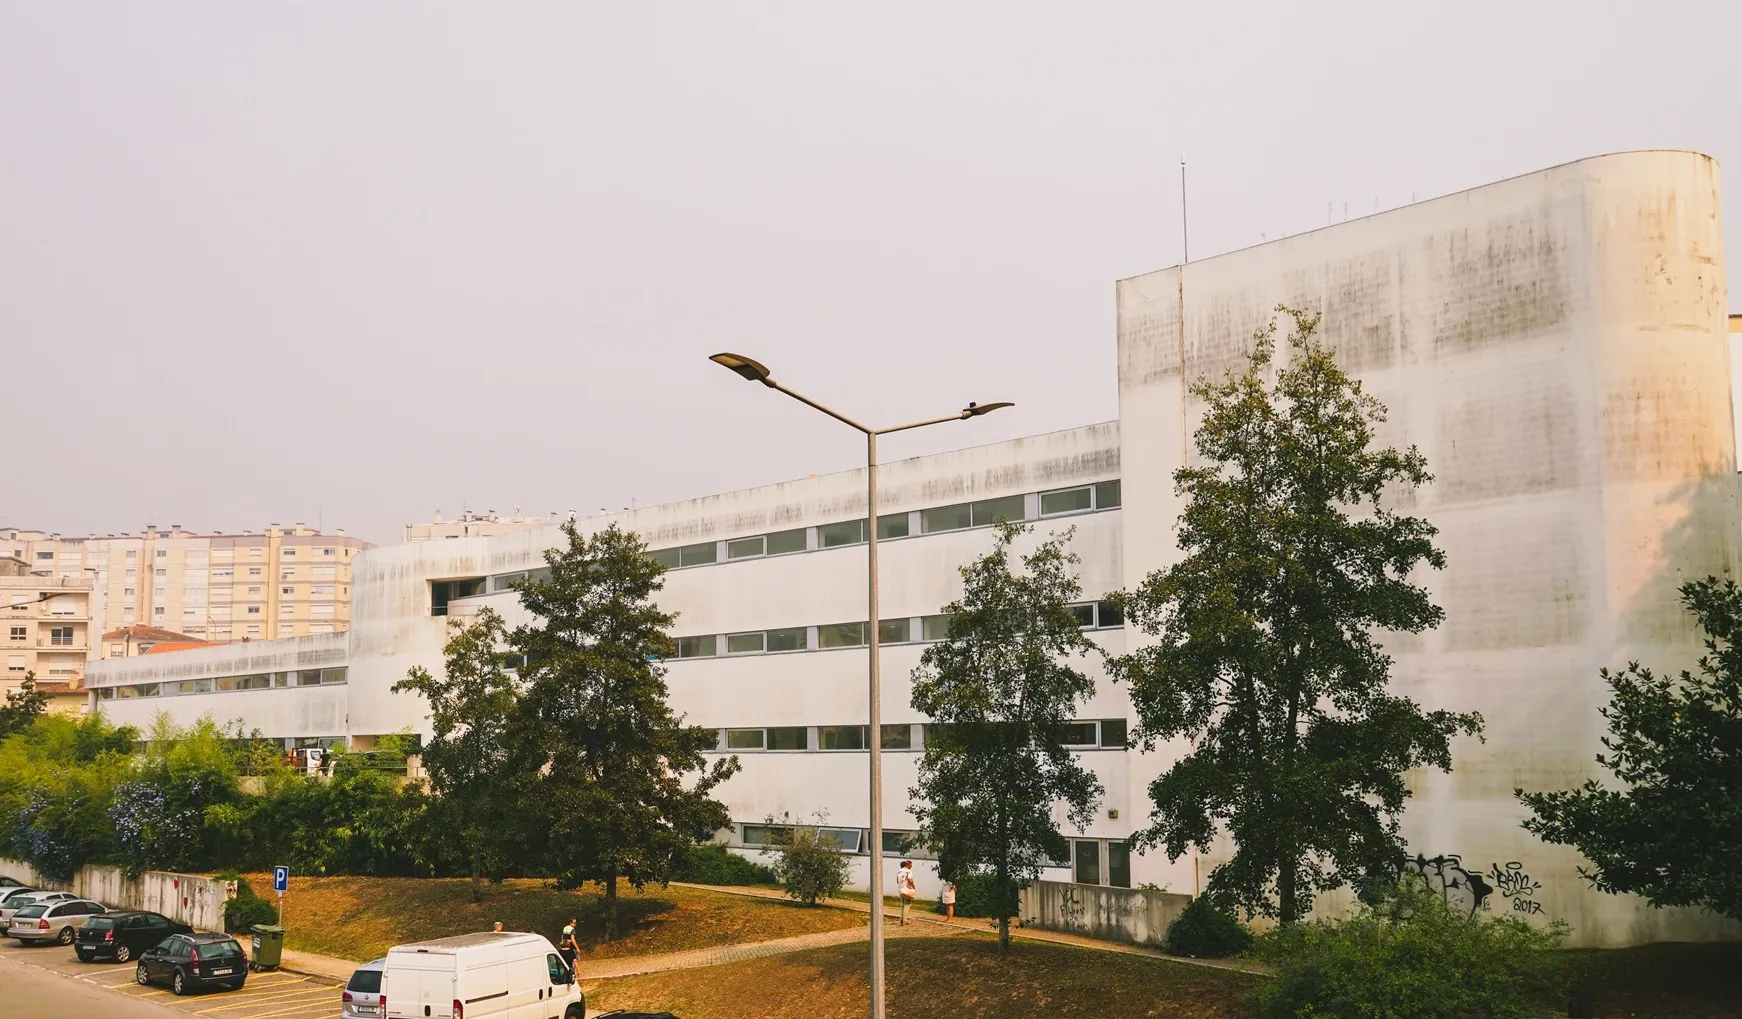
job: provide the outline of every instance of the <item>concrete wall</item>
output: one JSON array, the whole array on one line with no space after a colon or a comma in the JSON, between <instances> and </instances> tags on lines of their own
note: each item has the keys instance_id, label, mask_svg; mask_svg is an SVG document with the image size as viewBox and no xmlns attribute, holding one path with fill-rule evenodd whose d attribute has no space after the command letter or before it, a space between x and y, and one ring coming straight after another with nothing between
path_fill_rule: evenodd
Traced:
<instances>
[{"instance_id":1,"label":"concrete wall","mask_svg":"<svg viewBox=\"0 0 1742 1019\"><path fill-rule=\"evenodd\" d=\"M1149 890L1105 887L1043 880L1034 882L1022 890L1020 902L1021 921L1024 926L1069 932L1102 939L1156 945L1164 940L1167 928L1192 900L1190 895Z\"/></svg>"},{"instance_id":2,"label":"concrete wall","mask_svg":"<svg viewBox=\"0 0 1742 1019\"><path fill-rule=\"evenodd\" d=\"M188 924L199 930L223 930L223 904L234 895L233 884L202 876L148 870L137 879L128 879L118 866L89 866L81 869L69 883L47 881L31 867L18 861L0 859L0 872L37 888L69 891L101 903L112 910L133 909L153 911Z\"/></svg>"},{"instance_id":3,"label":"concrete wall","mask_svg":"<svg viewBox=\"0 0 1742 1019\"><path fill-rule=\"evenodd\" d=\"M1447 615L1433 633L1390 639L1397 689L1432 708L1482 711L1488 742L1459 741L1453 774L1417 774L1403 830L1414 850L1523 871L1541 888L1507 909L1570 921L1578 945L1735 936L1740 929L1688 910L1654 910L1638 898L1601 895L1576 875L1577 853L1543 844L1518 827L1524 813L1512 790L1568 788L1595 776L1606 691L1597 671L1635 659L1664 670L1688 666L1698 652L1696 634L1674 591L1684 579L1737 571L1735 481L1725 283L1715 163L1700 154L1658 151L1599 157L1118 283L1121 434L1125 471L1124 581L1130 586L1179 559L1172 526L1183 508L1170 480L1203 407L1181 388L1235 367L1278 303L1324 313L1323 332L1342 364L1391 410L1383 441L1420 446L1437 481L1399 504L1437 524L1449 567L1421 577ZM1158 868L1152 858L1134 866L1134 878L1195 887L1187 862ZM1177 756L1177 749L1141 760L1135 790Z\"/></svg>"}]
</instances>

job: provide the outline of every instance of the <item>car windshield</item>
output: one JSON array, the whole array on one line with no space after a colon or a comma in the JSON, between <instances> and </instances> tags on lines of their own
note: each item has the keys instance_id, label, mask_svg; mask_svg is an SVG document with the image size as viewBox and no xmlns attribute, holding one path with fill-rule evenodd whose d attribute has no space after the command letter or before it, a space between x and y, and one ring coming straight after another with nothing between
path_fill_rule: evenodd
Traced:
<instances>
[{"instance_id":1,"label":"car windshield","mask_svg":"<svg viewBox=\"0 0 1742 1019\"><path fill-rule=\"evenodd\" d=\"M15 912L15 918L35 918L40 917L47 911L48 907L43 904L26 905Z\"/></svg>"},{"instance_id":2,"label":"car windshield","mask_svg":"<svg viewBox=\"0 0 1742 1019\"><path fill-rule=\"evenodd\" d=\"M351 991L374 994L379 993L381 985L382 970L360 969L355 972L348 983L346 989Z\"/></svg>"},{"instance_id":3,"label":"car windshield","mask_svg":"<svg viewBox=\"0 0 1742 1019\"><path fill-rule=\"evenodd\" d=\"M94 916L86 922L84 926L89 929L98 930L103 930L112 928L115 924L115 919L107 916Z\"/></svg>"},{"instance_id":4,"label":"car windshield","mask_svg":"<svg viewBox=\"0 0 1742 1019\"><path fill-rule=\"evenodd\" d=\"M197 946L196 953L197 957L203 959L221 959L242 955L239 946L233 941L227 941L218 943L206 944Z\"/></svg>"}]
</instances>

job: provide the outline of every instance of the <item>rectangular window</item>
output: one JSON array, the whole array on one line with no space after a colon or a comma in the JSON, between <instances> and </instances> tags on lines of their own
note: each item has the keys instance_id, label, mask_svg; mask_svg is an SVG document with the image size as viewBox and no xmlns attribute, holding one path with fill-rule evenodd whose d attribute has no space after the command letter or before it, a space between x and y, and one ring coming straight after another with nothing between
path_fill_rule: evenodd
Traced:
<instances>
[{"instance_id":1,"label":"rectangular window","mask_svg":"<svg viewBox=\"0 0 1742 1019\"><path fill-rule=\"evenodd\" d=\"M1100 738L1099 745L1104 748L1124 748L1128 747L1127 734L1127 721L1123 719L1108 719L1100 721Z\"/></svg>"},{"instance_id":2,"label":"rectangular window","mask_svg":"<svg viewBox=\"0 0 1742 1019\"><path fill-rule=\"evenodd\" d=\"M251 596L257 596L261 594L261 587L257 586L249 586L247 589L247 594Z\"/></svg>"},{"instance_id":3,"label":"rectangular window","mask_svg":"<svg viewBox=\"0 0 1742 1019\"><path fill-rule=\"evenodd\" d=\"M1095 628L1095 606L1092 602L1066 606L1075 618L1079 627L1086 629Z\"/></svg>"},{"instance_id":4,"label":"rectangular window","mask_svg":"<svg viewBox=\"0 0 1742 1019\"><path fill-rule=\"evenodd\" d=\"M923 510L921 514L921 532L927 534L966 528L973 526L973 517L971 505L965 503Z\"/></svg>"},{"instance_id":5,"label":"rectangular window","mask_svg":"<svg viewBox=\"0 0 1742 1019\"><path fill-rule=\"evenodd\" d=\"M771 556L805 551L807 547L807 529L799 528L772 533L766 536L766 554Z\"/></svg>"},{"instance_id":6,"label":"rectangular window","mask_svg":"<svg viewBox=\"0 0 1742 1019\"><path fill-rule=\"evenodd\" d=\"M818 728L819 749L827 751L831 750L838 751L844 750L857 751L866 749L865 726L823 726Z\"/></svg>"},{"instance_id":7,"label":"rectangular window","mask_svg":"<svg viewBox=\"0 0 1742 1019\"><path fill-rule=\"evenodd\" d=\"M1116 628L1124 626L1124 619L1121 609L1115 602L1107 601L1097 602L1097 625L1102 628Z\"/></svg>"},{"instance_id":8,"label":"rectangular window","mask_svg":"<svg viewBox=\"0 0 1742 1019\"><path fill-rule=\"evenodd\" d=\"M1018 495L979 501L972 504L973 527L988 526L1000 521L1020 521L1026 519L1026 500L1024 496Z\"/></svg>"},{"instance_id":9,"label":"rectangular window","mask_svg":"<svg viewBox=\"0 0 1742 1019\"><path fill-rule=\"evenodd\" d=\"M130 549L125 551L124 556L125 559L137 559L137 550Z\"/></svg>"},{"instance_id":10,"label":"rectangular window","mask_svg":"<svg viewBox=\"0 0 1742 1019\"><path fill-rule=\"evenodd\" d=\"M209 693L213 692L213 680L210 678L198 679L192 681L192 693Z\"/></svg>"},{"instance_id":11,"label":"rectangular window","mask_svg":"<svg viewBox=\"0 0 1742 1019\"><path fill-rule=\"evenodd\" d=\"M315 686L321 684L321 679L320 670L298 670L296 674L296 686Z\"/></svg>"},{"instance_id":12,"label":"rectangular window","mask_svg":"<svg viewBox=\"0 0 1742 1019\"><path fill-rule=\"evenodd\" d=\"M8 659L8 671L12 671L21 672L26 671L25 655L11 655Z\"/></svg>"},{"instance_id":13,"label":"rectangular window","mask_svg":"<svg viewBox=\"0 0 1742 1019\"><path fill-rule=\"evenodd\" d=\"M1078 840L1074 842L1075 856L1074 880L1078 883L1101 884L1100 843L1096 841Z\"/></svg>"},{"instance_id":14,"label":"rectangular window","mask_svg":"<svg viewBox=\"0 0 1742 1019\"><path fill-rule=\"evenodd\" d=\"M296 592L295 586L281 586L281 595L286 596L294 596Z\"/></svg>"},{"instance_id":15,"label":"rectangular window","mask_svg":"<svg viewBox=\"0 0 1742 1019\"><path fill-rule=\"evenodd\" d=\"M883 620L879 625L879 642L888 644L903 643L910 641L910 627L908 618L893 619Z\"/></svg>"},{"instance_id":16,"label":"rectangular window","mask_svg":"<svg viewBox=\"0 0 1742 1019\"><path fill-rule=\"evenodd\" d=\"M832 648L858 646L866 644L865 623L843 623L820 626L818 630L820 648Z\"/></svg>"},{"instance_id":17,"label":"rectangular window","mask_svg":"<svg viewBox=\"0 0 1742 1019\"><path fill-rule=\"evenodd\" d=\"M296 548L285 548L281 550L283 558L293 558L296 554Z\"/></svg>"},{"instance_id":18,"label":"rectangular window","mask_svg":"<svg viewBox=\"0 0 1742 1019\"><path fill-rule=\"evenodd\" d=\"M35 555L36 560L51 560L55 557L53 551L38 551Z\"/></svg>"},{"instance_id":19,"label":"rectangular window","mask_svg":"<svg viewBox=\"0 0 1742 1019\"><path fill-rule=\"evenodd\" d=\"M167 559L167 551L163 549L158 549L155 554L155 558L160 559Z\"/></svg>"},{"instance_id":20,"label":"rectangular window","mask_svg":"<svg viewBox=\"0 0 1742 1019\"><path fill-rule=\"evenodd\" d=\"M1097 724L1093 721L1074 721L1062 724L1059 731L1059 741L1066 746L1077 747L1094 747L1098 745Z\"/></svg>"},{"instance_id":21,"label":"rectangular window","mask_svg":"<svg viewBox=\"0 0 1742 1019\"><path fill-rule=\"evenodd\" d=\"M295 578L295 571L294 567L288 567L281 570L281 580L291 580Z\"/></svg>"},{"instance_id":22,"label":"rectangular window","mask_svg":"<svg viewBox=\"0 0 1742 1019\"><path fill-rule=\"evenodd\" d=\"M824 827L818 829L819 841L833 846L838 850L845 853L854 854L860 852L860 845L864 834L862 830Z\"/></svg>"},{"instance_id":23,"label":"rectangular window","mask_svg":"<svg viewBox=\"0 0 1742 1019\"><path fill-rule=\"evenodd\" d=\"M160 568L154 570L154 576L157 578L166 578L168 570Z\"/></svg>"},{"instance_id":24,"label":"rectangular window","mask_svg":"<svg viewBox=\"0 0 1742 1019\"><path fill-rule=\"evenodd\" d=\"M258 636L261 632L259 624L248 624L246 630L247 636ZM254 608L250 611L258 612L258 608Z\"/></svg>"},{"instance_id":25,"label":"rectangular window","mask_svg":"<svg viewBox=\"0 0 1742 1019\"><path fill-rule=\"evenodd\" d=\"M330 566L317 566L312 569L312 576L318 579L331 578L336 578L336 567ZM517 576L514 573L509 576Z\"/></svg>"},{"instance_id":26,"label":"rectangular window","mask_svg":"<svg viewBox=\"0 0 1742 1019\"><path fill-rule=\"evenodd\" d=\"M247 608L247 614L257 615L261 614L261 607L258 605L249 605ZM257 628L255 628L253 632L257 632ZM162 612L160 608L158 612Z\"/></svg>"},{"instance_id":27,"label":"rectangular window","mask_svg":"<svg viewBox=\"0 0 1742 1019\"><path fill-rule=\"evenodd\" d=\"M347 683L348 671L346 667L330 668L320 670L320 683L324 685Z\"/></svg>"},{"instance_id":28,"label":"rectangular window","mask_svg":"<svg viewBox=\"0 0 1742 1019\"><path fill-rule=\"evenodd\" d=\"M262 576L262 567L254 566L250 566L248 569L248 577L258 577Z\"/></svg>"},{"instance_id":29,"label":"rectangular window","mask_svg":"<svg viewBox=\"0 0 1742 1019\"><path fill-rule=\"evenodd\" d=\"M679 565L685 567L715 563L717 559L717 545L713 542L708 542L683 546L678 549L679 555Z\"/></svg>"},{"instance_id":30,"label":"rectangular window","mask_svg":"<svg viewBox=\"0 0 1742 1019\"><path fill-rule=\"evenodd\" d=\"M431 582L431 615L438 616L447 615L449 603L454 600L483 595L485 586L485 578L479 577L444 581Z\"/></svg>"},{"instance_id":31,"label":"rectangular window","mask_svg":"<svg viewBox=\"0 0 1742 1019\"><path fill-rule=\"evenodd\" d=\"M765 650L765 634L761 632L726 635L726 648L727 654L757 653Z\"/></svg>"},{"instance_id":32,"label":"rectangular window","mask_svg":"<svg viewBox=\"0 0 1742 1019\"><path fill-rule=\"evenodd\" d=\"M213 570L211 576L215 580L233 579L234 573L234 568L218 568Z\"/></svg>"},{"instance_id":33,"label":"rectangular window","mask_svg":"<svg viewBox=\"0 0 1742 1019\"><path fill-rule=\"evenodd\" d=\"M763 729L728 729L727 734L726 744L728 750L746 749L763 749L765 745L765 733Z\"/></svg>"},{"instance_id":34,"label":"rectangular window","mask_svg":"<svg viewBox=\"0 0 1742 1019\"><path fill-rule=\"evenodd\" d=\"M250 558L259 559L263 557L263 549L259 547L252 547L248 549Z\"/></svg>"},{"instance_id":35,"label":"rectangular window","mask_svg":"<svg viewBox=\"0 0 1742 1019\"><path fill-rule=\"evenodd\" d=\"M247 677L237 676L216 677L215 686L218 692L230 692L245 689L243 684Z\"/></svg>"},{"instance_id":36,"label":"rectangular window","mask_svg":"<svg viewBox=\"0 0 1742 1019\"><path fill-rule=\"evenodd\" d=\"M111 656L121 656L125 654L125 644L110 644L109 651Z\"/></svg>"},{"instance_id":37,"label":"rectangular window","mask_svg":"<svg viewBox=\"0 0 1742 1019\"><path fill-rule=\"evenodd\" d=\"M885 750L907 750L912 749L912 726L908 724L882 724L881 729L881 748Z\"/></svg>"},{"instance_id":38,"label":"rectangular window","mask_svg":"<svg viewBox=\"0 0 1742 1019\"><path fill-rule=\"evenodd\" d=\"M901 856L911 854L915 846L914 837L916 833L886 830L882 831L883 852L890 855Z\"/></svg>"},{"instance_id":39,"label":"rectangular window","mask_svg":"<svg viewBox=\"0 0 1742 1019\"><path fill-rule=\"evenodd\" d=\"M317 554L321 556L335 556L336 548L326 547L328 548L321 548L317 550Z\"/></svg>"},{"instance_id":40,"label":"rectangular window","mask_svg":"<svg viewBox=\"0 0 1742 1019\"><path fill-rule=\"evenodd\" d=\"M1093 488L1089 486L1043 493L1040 497L1040 511L1042 516L1048 516L1083 512L1093 509Z\"/></svg>"},{"instance_id":41,"label":"rectangular window","mask_svg":"<svg viewBox=\"0 0 1742 1019\"><path fill-rule=\"evenodd\" d=\"M929 641L942 640L948 638L949 621L950 617L946 615L930 615L922 618L922 640Z\"/></svg>"},{"instance_id":42,"label":"rectangular window","mask_svg":"<svg viewBox=\"0 0 1742 1019\"><path fill-rule=\"evenodd\" d=\"M1107 846L1108 882L1110 886L1127 888L1131 887L1129 848L1124 841L1108 841Z\"/></svg>"},{"instance_id":43,"label":"rectangular window","mask_svg":"<svg viewBox=\"0 0 1742 1019\"><path fill-rule=\"evenodd\" d=\"M798 726L796 727L772 727L767 730L767 750L809 750L808 727Z\"/></svg>"},{"instance_id":44,"label":"rectangular window","mask_svg":"<svg viewBox=\"0 0 1742 1019\"><path fill-rule=\"evenodd\" d=\"M650 559L667 569L677 568L680 562L679 549L674 547L648 551L648 555Z\"/></svg>"},{"instance_id":45,"label":"rectangular window","mask_svg":"<svg viewBox=\"0 0 1742 1019\"><path fill-rule=\"evenodd\" d=\"M682 658L709 657L715 656L717 652L717 635L709 634L700 636L684 637L677 640L677 657Z\"/></svg>"},{"instance_id":46,"label":"rectangular window","mask_svg":"<svg viewBox=\"0 0 1742 1019\"><path fill-rule=\"evenodd\" d=\"M818 528L818 543L820 548L829 548L865 542L864 525L862 520L853 520L834 524L824 525Z\"/></svg>"},{"instance_id":47,"label":"rectangular window","mask_svg":"<svg viewBox=\"0 0 1742 1019\"><path fill-rule=\"evenodd\" d=\"M735 559L765 555L765 537L760 535L755 537L732 540L727 542L727 559Z\"/></svg>"},{"instance_id":48,"label":"rectangular window","mask_svg":"<svg viewBox=\"0 0 1742 1019\"><path fill-rule=\"evenodd\" d=\"M50 644L58 646L71 646L74 642L72 627L51 627L51 632Z\"/></svg>"},{"instance_id":49,"label":"rectangular window","mask_svg":"<svg viewBox=\"0 0 1742 1019\"><path fill-rule=\"evenodd\" d=\"M11 626L9 629L9 636L11 640L27 640L27 627L23 626Z\"/></svg>"},{"instance_id":50,"label":"rectangular window","mask_svg":"<svg viewBox=\"0 0 1742 1019\"><path fill-rule=\"evenodd\" d=\"M747 846L761 846L778 844L790 835L791 828L779 826L751 825L745 825L743 829L743 843Z\"/></svg>"},{"instance_id":51,"label":"rectangular window","mask_svg":"<svg viewBox=\"0 0 1742 1019\"><path fill-rule=\"evenodd\" d=\"M1097 509L1106 509L1121 507L1121 484L1119 480L1113 480L1095 485L1095 503Z\"/></svg>"},{"instance_id":52,"label":"rectangular window","mask_svg":"<svg viewBox=\"0 0 1742 1019\"><path fill-rule=\"evenodd\" d=\"M803 650L807 648L808 629L802 627L771 630L767 631L767 650L771 652Z\"/></svg>"},{"instance_id":53,"label":"rectangular window","mask_svg":"<svg viewBox=\"0 0 1742 1019\"><path fill-rule=\"evenodd\" d=\"M879 516L878 521L878 537L879 541L897 538L909 537L909 515L904 513Z\"/></svg>"}]
</instances>

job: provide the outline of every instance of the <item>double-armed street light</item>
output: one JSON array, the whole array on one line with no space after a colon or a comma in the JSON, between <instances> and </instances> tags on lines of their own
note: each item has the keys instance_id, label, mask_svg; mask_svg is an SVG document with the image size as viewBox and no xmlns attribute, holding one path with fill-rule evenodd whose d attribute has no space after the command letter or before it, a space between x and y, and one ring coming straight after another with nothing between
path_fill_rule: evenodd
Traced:
<instances>
[{"instance_id":1,"label":"double-armed street light","mask_svg":"<svg viewBox=\"0 0 1742 1019\"><path fill-rule=\"evenodd\" d=\"M965 409L952 414L885 428L870 428L775 381L767 367L753 359L732 353L718 353L709 358L748 380L779 391L862 433L866 437L868 588L869 716L866 741L869 752L869 795L870 817L869 860L870 934L870 1019L884 1019L884 920L882 908L882 806L880 680L880 630L878 576L877 437L882 435L979 416L1014 405L1008 402L981 404L970 402Z\"/></svg>"}]
</instances>

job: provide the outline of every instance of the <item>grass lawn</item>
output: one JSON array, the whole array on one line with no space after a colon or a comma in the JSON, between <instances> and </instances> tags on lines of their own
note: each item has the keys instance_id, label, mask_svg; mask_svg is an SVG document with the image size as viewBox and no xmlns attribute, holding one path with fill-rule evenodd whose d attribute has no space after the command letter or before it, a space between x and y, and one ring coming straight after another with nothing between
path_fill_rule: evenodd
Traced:
<instances>
[{"instance_id":1,"label":"grass lawn","mask_svg":"<svg viewBox=\"0 0 1742 1019\"><path fill-rule=\"evenodd\" d=\"M1569 977L1592 991L1597 1015L1603 1019L1630 1019L1634 1017L1673 1017L1677 1019L1742 1019L1742 942L1705 944L1685 943L1657 944L1617 950L1569 952Z\"/></svg>"},{"instance_id":2,"label":"grass lawn","mask_svg":"<svg viewBox=\"0 0 1742 1019\"><path fill-rule=\"evenodd\" d=\"M778 938L859 926L867 922L863 914L684 888L650 886L641 894L623 885L619 894L619 938L604 944L603 890L593 886L574 892L556 892L537 880L513 880L486 886L483 902L470 902L470 880L348 877L294 877L286 899L286 943L288 948L359 961L377 958L394 944L488 930L499 919L506 929L541 933L555 942L569 917L580 917L581 960L658 953ZM247 875L251 884L271 897L270 875Z\"/></svg>"},{"instance_id":3,"label":"grass lawn","mask_svg":"<svg viewBox=\"0 0 1742 1019\"><path fill-rule=\"evenodd\" d=\"M1045 1015L1103 1019L1244 1017L1250 1013L1241 998L1257 979L1244 974L1131 956L1028 942L1014 942L1009 958L1000 958L995 939L977 934L891 941L887 946L889 1013L892 1019L993 1019ZM623 1008L656 1008L692 1019L858 1019L868 1007L865 985L866 946L854 944L703 968L601 982L587 991L589 1012Z\"/></svg>"}]
</instances>

